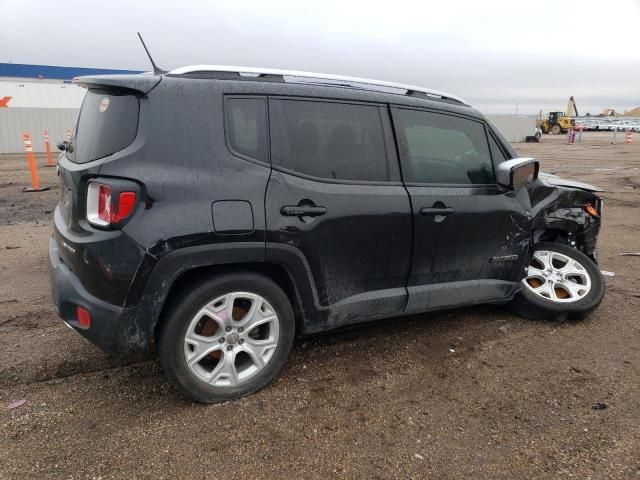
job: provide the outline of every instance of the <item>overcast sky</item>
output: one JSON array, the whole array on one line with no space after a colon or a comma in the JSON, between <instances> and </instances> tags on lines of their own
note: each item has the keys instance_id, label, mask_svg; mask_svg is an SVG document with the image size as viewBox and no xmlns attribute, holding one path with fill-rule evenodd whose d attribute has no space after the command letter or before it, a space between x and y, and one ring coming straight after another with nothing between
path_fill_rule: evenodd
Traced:
<instances>
[{"instance_id":1,"label":"overcast sky","mask_svg":"<svg viewBox=\"0 0 640 480\"><path fill-rule=\"evenodd\" d=\"M149 64L134 32L141 31L158 65L167 69L190 64L218 64L272 67L359 76L420 85L457 94L487 113L513 113L517 106L519 113L564 109L569 96L574 95L580 113L597 113L607 106L620 111L640 105L640 0L522 1L509 0L377 1L321 0L192 1L184 0L143 2L114 0L103 2L67 0L0 0L0 62L149 70Z\"/></svg>"}]
</instances>

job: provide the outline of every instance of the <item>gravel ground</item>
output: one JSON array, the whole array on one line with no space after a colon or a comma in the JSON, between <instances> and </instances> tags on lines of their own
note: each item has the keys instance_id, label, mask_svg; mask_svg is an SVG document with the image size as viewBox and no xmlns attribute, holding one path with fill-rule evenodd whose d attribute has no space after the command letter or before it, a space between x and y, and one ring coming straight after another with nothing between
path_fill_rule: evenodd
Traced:
<instances>
[{"instance_id":1,"label":"gravel ground","mask_svg":"<svg viewBox=\"0 0 640 480\"><path fill-rule=\"evenodd\" d=\"M605 219L600 238L600 268L616 274L606 278L607 294L601 308L583 322L538 322L521 320L502 307L479 307L385 321L298 342L282 373L273 384L258 393L235 402L210 407L187 402L166 384L154 356L116 356L103 353L59 322L50 304L45 245L51 230L51 212L59 196L57 188L41 193L21 193L30 180L23 155L0 156L0 473L0 478L256 478L640 478L640 257L620 256L620 252L640 252L640 146L610 145L610 134L584 134L581 144L565 145L566 137L544 136L543 143L515 145L522 155L539 158L545 171L605 187ZM57 185L54 169L40 169L42 185ZM9 404L24 399L27 403L11 411Z\"/></svg>"}]
</instances>

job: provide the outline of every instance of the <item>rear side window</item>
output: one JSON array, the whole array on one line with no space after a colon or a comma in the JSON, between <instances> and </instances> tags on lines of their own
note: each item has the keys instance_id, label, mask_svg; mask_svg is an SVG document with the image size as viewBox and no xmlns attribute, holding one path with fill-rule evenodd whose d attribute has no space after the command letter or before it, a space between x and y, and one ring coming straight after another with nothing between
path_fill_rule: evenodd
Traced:
<instances>
[{"instance_id":1,"label":"rear side window","mask_svg":"<svg viewBox=\"0 0 640 480\"><path fill-rule=\"evenodd\" d=\"M487 138L483 124L473 120L449 115L416 110L394 109L394 118L403 151L403 172L407 182L443 184L493 184L495 180Z\"/></svg>"},{"instance_id":2,"label":"rear side window","mask_svg":"<svg viewBox=\"0 0 640 480\"><path fill-rule=\"evenodd\" d=\"M331 180L374 181L388 181L390 176L385 149L382 123L379 108L374 106L315 101L305 101L281 99L271 99L270 106L272 164L299 173Z\"/></svg>"},{"instance_id":3,"label":"rear side window","mask_svg":"<svg viewBox=\"0 0 640 480\"><path fill-rule=\"evenodd\" d=\"M78 118L73 144L73 152L68 156L73 162L84 163L99 159L120 151L130 145L136 137L138 125L139 109L139 101L136 95L116 93L109 91L91 89L86 94Z\"/></svg>"},{"instance_id":4,"label":"rear side window","mask_svg":"<svg viewBox=\"0 0 640 480\"><path fill-rule=\"evenodd\" d=\"M268 162L267 133L266 98L241 98L231 97L226 99L226 133L228 146L232 152L242 157Z\"/></svg>"}]
</instances>

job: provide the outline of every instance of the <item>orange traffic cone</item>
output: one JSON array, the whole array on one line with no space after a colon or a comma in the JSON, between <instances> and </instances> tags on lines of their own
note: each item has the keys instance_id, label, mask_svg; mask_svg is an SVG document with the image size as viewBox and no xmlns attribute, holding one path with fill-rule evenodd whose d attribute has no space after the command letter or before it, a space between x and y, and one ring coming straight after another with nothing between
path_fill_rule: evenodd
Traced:
<instances>
[{"instance_id":1,"label":"orange traffic cone","mask_svg":"<svg viewBox=\"0 0 640 480\"><path fill-rule=\"evenodd\" d=\"M632 131L630 130L629 129L626 133L625 137L625 141L624 143L628 145L631 144L632 144Z\"/></svg>"},{"instance_id":2,"label":"orange traffic cone","mask_svg":"<svg viewBox=\"0 0 640 480\"><path fill-rule=\"evenodd\" d=\"M46 167L54 167L55 165L52 160L49 139L49 135L47 130L45 130L44 133L44 140L47 157L47 163L43 166Z\"/></svg>"},{"instance_id":3,"label":"orange traffic cone","mask_svg":"<svg viewBox=\"0 0 640 480\"><path fill-rule=\"evenodd\" d=\"M29 133L25 132L23 135L23 138L31 175L32 187L23 188L23 192L35 192L49 190L49 187L40 187L39 180L36 163L34 158L32 144Z\"/></svg>"}]
</instances>

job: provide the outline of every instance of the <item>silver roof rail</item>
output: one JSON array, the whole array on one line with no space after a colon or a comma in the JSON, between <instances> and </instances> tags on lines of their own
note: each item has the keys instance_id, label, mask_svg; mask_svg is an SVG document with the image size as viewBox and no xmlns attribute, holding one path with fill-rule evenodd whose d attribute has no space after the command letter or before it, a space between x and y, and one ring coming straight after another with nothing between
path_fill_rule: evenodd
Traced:
<instances>
[{"instance_id":1,"label":"silver roof rail","mask_svg":"<svg viewBox=\"0 0 640 480\"><path fill-rule=\"evenodd\" d=\"M282 76L285 81L326 85L341 86L382 91L388 93L399 93L393 90L401 90L403 94L410 94L415 91L432 97L452 100L465 105L469 105L465 100L457 96L444 92L411 85L362 78L328 74L286 70L249 67L213 65L192 65L175 69L167 73L175 75L203 72L219 72L236 73L242 76L255 77L270 75Z\"/></svg>"}]
</instances>

